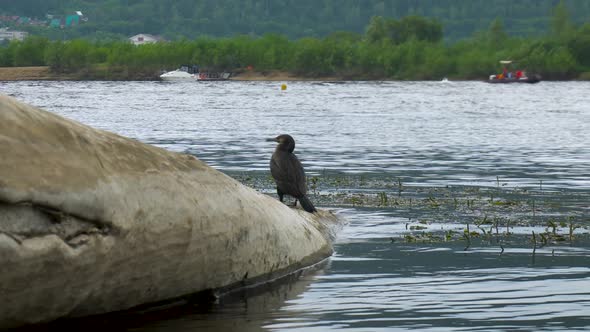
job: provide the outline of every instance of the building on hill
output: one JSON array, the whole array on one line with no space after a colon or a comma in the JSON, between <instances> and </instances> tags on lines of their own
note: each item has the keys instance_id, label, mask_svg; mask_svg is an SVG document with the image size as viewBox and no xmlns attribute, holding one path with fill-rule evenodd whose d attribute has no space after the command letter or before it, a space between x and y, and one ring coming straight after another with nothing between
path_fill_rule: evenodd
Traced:
<instances>
[{"instance_id":1,"label":"building on hill","mask_svg":"<svg viewBox=\"0 0 590 332\"><path fill-rule=\"evenodd\" d=\"M22 41L23 40L28 36L28 32L12 30L9 30L9 28L0 28L0 41L7 40L18 40Z\"/></svg>"},{"instance_id":2,"label":"building on hill","mask_svg":"<svg viewBox=\"0 0 590 332\"><path fill-rule=\"evenodd\" d=\"M165 40L161 37L148 34L137 34L137 35L130 37L129 40L135 45L140 45L154 43L163 41Z\"/></svg>"}]
</instances>

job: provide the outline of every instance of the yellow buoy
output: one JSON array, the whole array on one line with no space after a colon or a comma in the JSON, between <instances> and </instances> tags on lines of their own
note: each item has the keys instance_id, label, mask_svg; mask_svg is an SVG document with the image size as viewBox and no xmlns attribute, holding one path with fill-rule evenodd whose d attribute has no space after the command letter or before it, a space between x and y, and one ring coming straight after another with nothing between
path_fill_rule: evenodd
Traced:
<instances>
[{"instance_id":1,"label":"yellow buoy","mask_svg":"<svg viewBox=\"0 0 590 332\"><path fill-rule=\"evenodd\" d=\"M286 90L287 89L287 85L286 84L282 84L281 86L281 90Z\"/></svg>"}]
</instances>

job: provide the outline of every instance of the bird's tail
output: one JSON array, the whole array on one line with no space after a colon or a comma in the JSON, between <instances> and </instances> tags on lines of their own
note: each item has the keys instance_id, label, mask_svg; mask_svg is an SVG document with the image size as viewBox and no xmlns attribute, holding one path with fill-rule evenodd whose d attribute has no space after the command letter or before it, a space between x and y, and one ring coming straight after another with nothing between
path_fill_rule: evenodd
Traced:
<instances>
[{"instance_id":1,"label":"bird's tail","mask_svg":"<svg viewBox=\"0 0 590 332\"><path fill-rule=\"evenodd\" d=\"M310 213L316 212L317 211L313 204L308 198L308 197L304 195L305 196L300 197L299 200L300 203L304 210Z\"/></svg>"}]
</instances>

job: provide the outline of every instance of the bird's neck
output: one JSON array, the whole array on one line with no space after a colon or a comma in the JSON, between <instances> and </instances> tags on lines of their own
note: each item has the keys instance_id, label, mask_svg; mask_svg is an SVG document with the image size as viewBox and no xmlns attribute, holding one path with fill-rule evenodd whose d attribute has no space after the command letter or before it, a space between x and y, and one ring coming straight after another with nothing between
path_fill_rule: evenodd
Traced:
<instances>
[{"instance_id":1,"label":"bird's neck","mask_svg":"<svg viewBox=\"0 0 590 332\"><path fill-rule=\"evenodd\" d=\"M276 153L286 154L290 154L291 152L286 149L281 147L277 147L275 150Z\"/></svg>"},{"instance_id":2,"label":"bird's neck","mask_svg":"<svg viewBox=\"0 0 590 332\"><path fill-rule=\"evenodd\" d=\"M286 153L292 153L294 149L294 147L290 145L278 145L276 148L277 153L278 151Z\"/></svg>"}]
</instances>

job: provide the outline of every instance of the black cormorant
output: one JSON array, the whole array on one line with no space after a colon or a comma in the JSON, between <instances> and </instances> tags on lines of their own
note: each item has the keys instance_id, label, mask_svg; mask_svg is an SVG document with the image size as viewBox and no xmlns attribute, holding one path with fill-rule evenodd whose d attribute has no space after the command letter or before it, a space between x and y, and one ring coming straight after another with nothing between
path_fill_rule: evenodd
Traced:
<instances>
[{"instance_id":1,"label":"black cormorant","mask_svg":"<svg viewBox=\"0 0 590 332\"><path fill-rule=\"evenodd\" d=\"M281 202L283 202L283 197L285 194L296 198L295 205L298 199L305 211L312 213L316 211L315 207L306 195L307 191L307 186L305 172L299 160L293 153L295 146L295 141L290 135L282 134L269 141L276 141L278 144L274 152L270 161L270 165L271 173L277 185L277 193Z\"/></svg>"}]
</instances>

